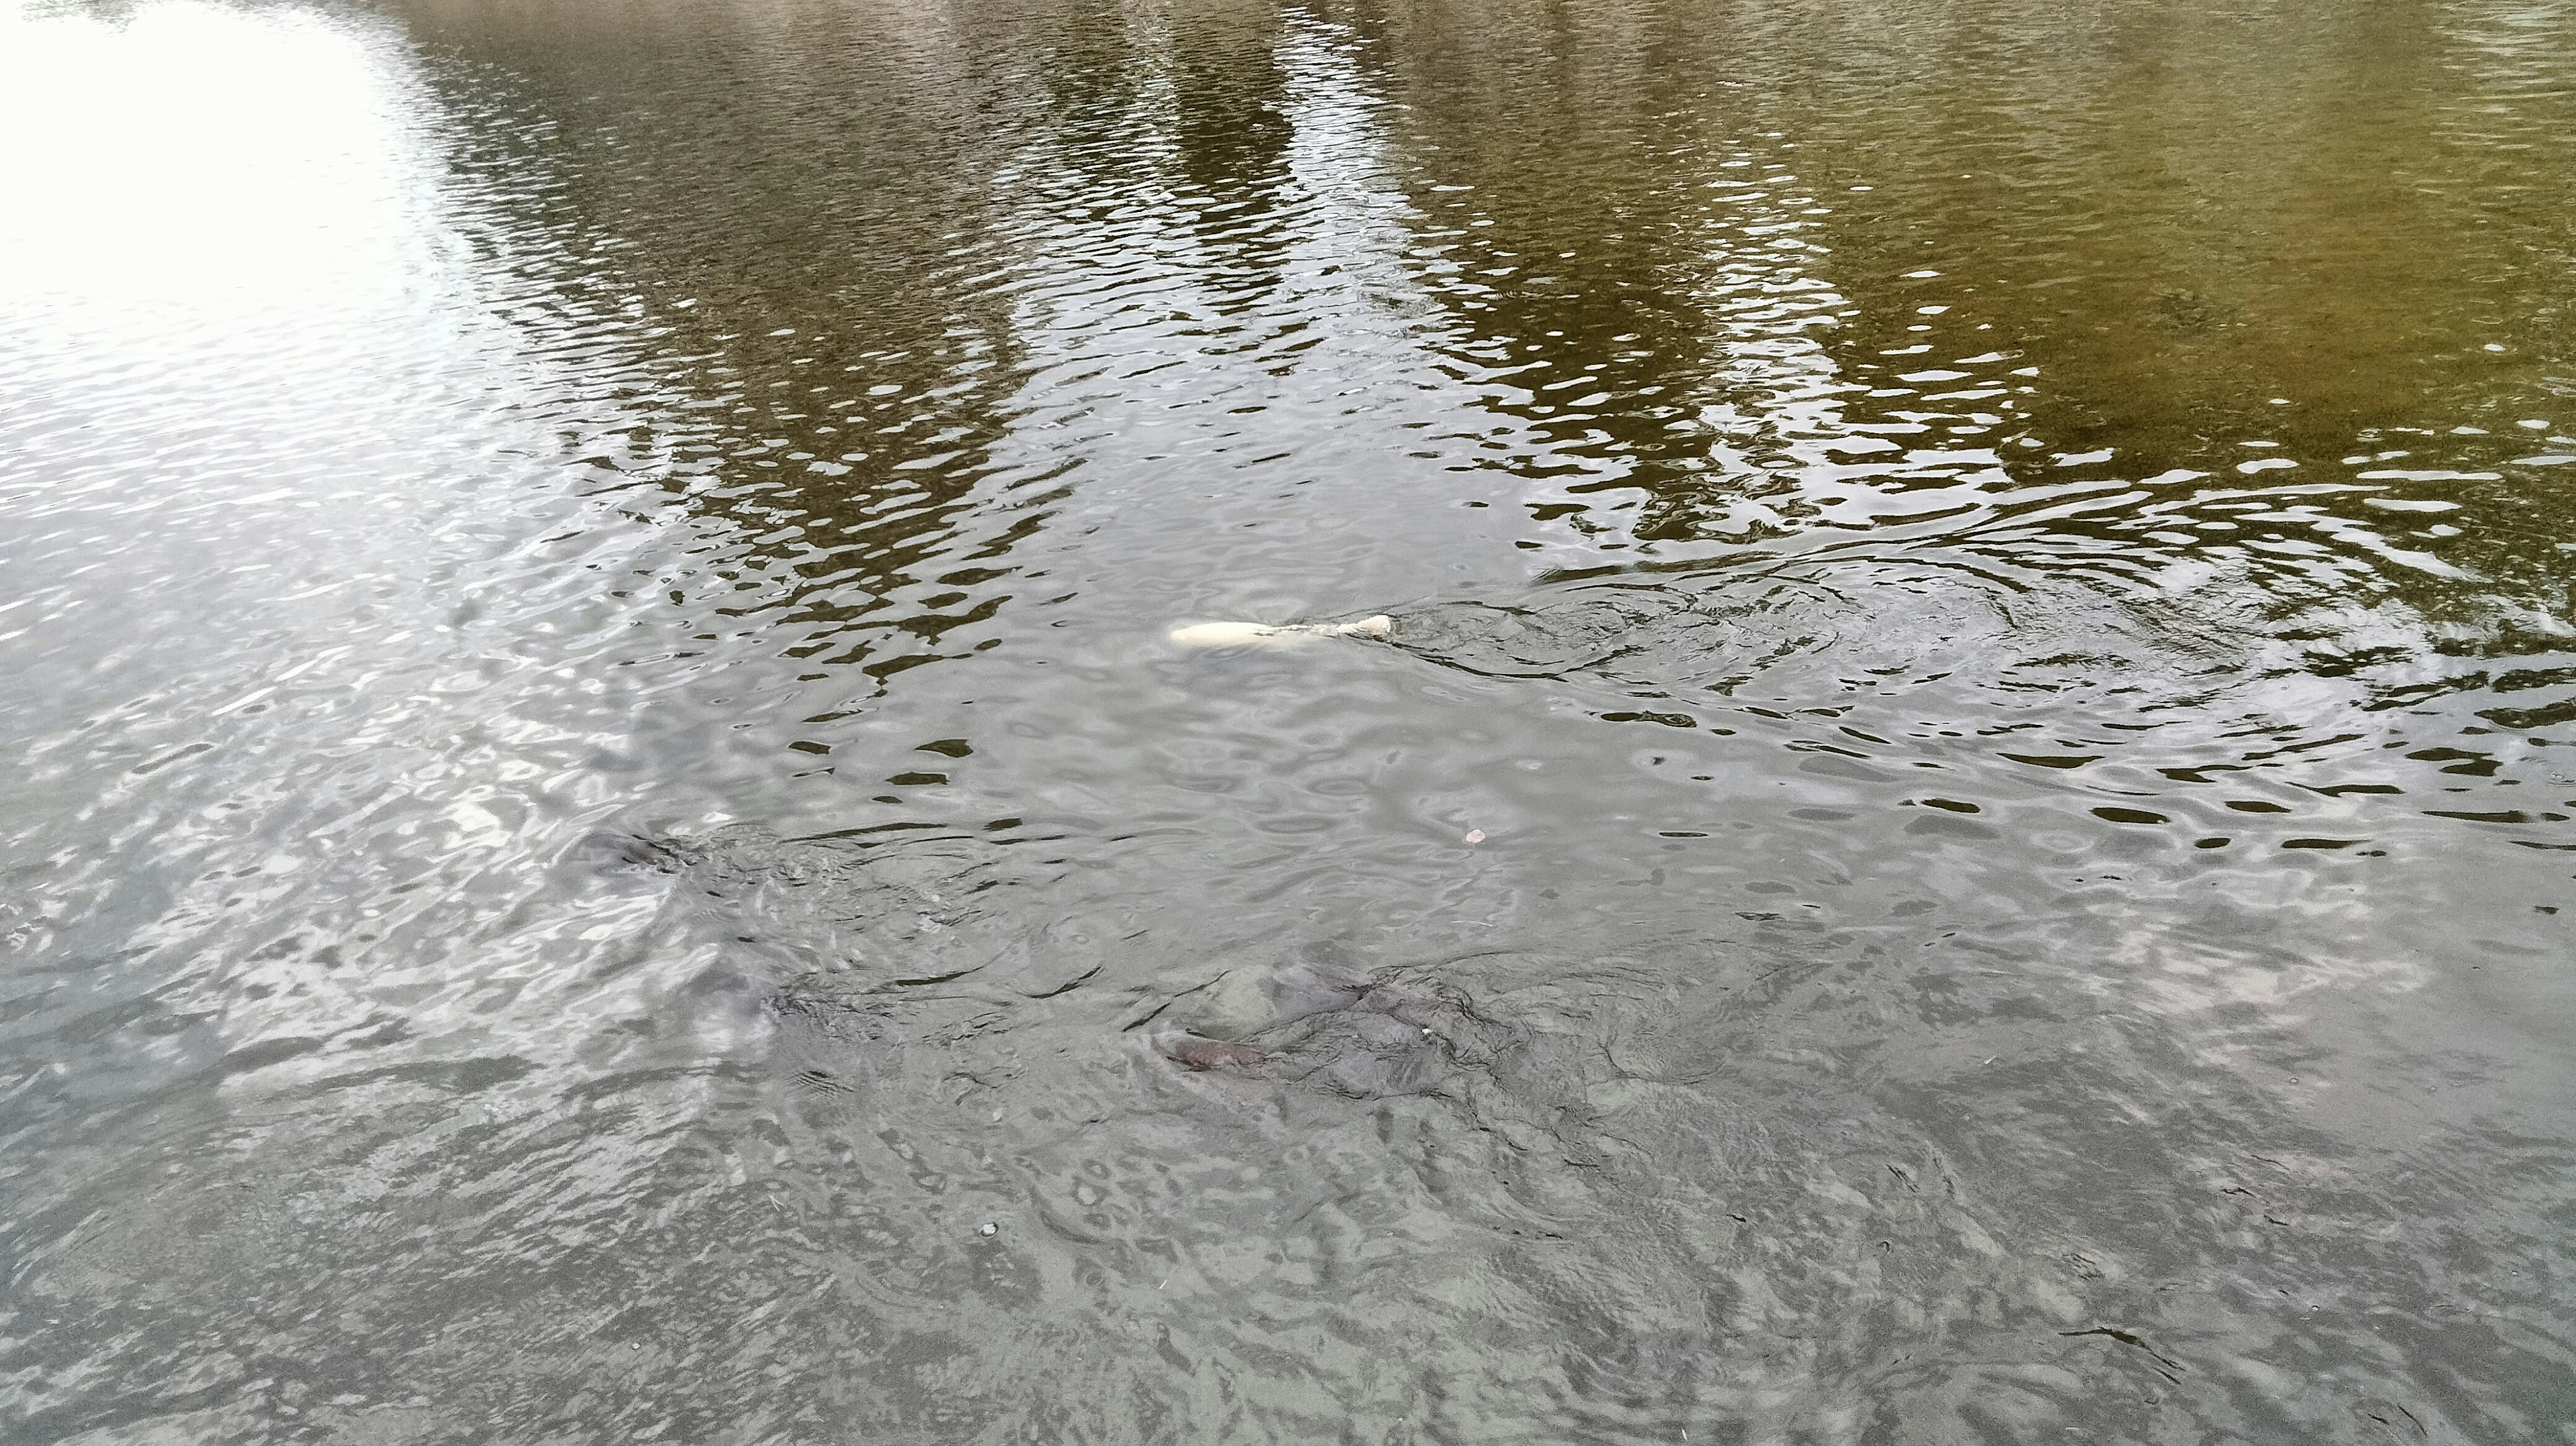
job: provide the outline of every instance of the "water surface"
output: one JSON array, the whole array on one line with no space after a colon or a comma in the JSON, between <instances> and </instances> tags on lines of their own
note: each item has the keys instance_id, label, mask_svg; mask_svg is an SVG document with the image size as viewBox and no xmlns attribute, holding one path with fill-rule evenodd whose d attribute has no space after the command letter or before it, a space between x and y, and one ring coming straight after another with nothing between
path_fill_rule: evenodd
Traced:
<instances>
[{"instance_id":1,"label":"water surface","mask_svg":"<svg viewBox=\"0 0 2576 1446\"><path fill-rule=\"evenodd\" d=\"M0 785L0 1421L10 1442L2512 1442L2576 1440L2571 919L2576 794L2576 15L2554 4L1537 4L193 3L22 6L0 30L0 684L14 766ZM1176 624L1385 615L1395 635L1210 652L1174 646Z\"/></svg>"}]
</instances>

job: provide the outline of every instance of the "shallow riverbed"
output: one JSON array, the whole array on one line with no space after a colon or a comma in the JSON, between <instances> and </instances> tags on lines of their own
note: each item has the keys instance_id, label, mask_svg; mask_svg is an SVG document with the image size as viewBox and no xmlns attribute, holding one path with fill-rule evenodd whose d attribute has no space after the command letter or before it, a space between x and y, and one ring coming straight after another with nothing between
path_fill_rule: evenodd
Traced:
<instances>
[{"instance_id":1,"label":"shallow riverbed","mask_svg":"<svg viewBox=\"0 0 2576 1446\"><path fill-rule=\"evenodd\" d=\"M0 15L0 1034L0 1438L25 1443L1654 1442L2576 1442L2576 44L2576 10L2540 3L1377 4L127 0ZM1187 623L1355 623L1391 626L1185 647Z\"/></svg>"}]
</instances>

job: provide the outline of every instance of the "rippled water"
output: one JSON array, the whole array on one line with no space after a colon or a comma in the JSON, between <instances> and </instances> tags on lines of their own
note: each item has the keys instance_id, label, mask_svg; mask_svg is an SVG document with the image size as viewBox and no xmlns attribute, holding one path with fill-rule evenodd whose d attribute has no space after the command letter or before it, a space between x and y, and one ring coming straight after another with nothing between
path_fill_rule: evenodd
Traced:
<instances>
[{"instance_id":1,"label":"rippled water","mask_svg":"<svg viewBox=\"0 0 2576 1446\"><path fill-rule=\"evenodd\" d=\"M2526 0L2311 5L1259 4L404 3L360 7L136 0L9 10L0 47L0 702L15 763L0 786L0 1435L21 1442L2576 1442L2576 977L2576 597L2576 11ZM1185 649L1176 625L1381 615L1395 632Z\"/></svg>"}]
</instances>

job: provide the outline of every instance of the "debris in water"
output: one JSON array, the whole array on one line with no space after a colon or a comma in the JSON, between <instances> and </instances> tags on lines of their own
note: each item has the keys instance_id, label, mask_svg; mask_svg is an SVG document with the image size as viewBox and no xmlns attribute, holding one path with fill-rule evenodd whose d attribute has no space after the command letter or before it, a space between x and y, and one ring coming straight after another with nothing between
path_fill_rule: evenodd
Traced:
<instances>
[{"instance_id":1,"label":"debris in water","mask_svg":"<svg viewBox=\"0 0 2576 1446\"><path fill-rule=\"evenodd\" d=\"M1172 642L1190 647L1286 646L1311 637L1357 637L1384 640L1392 638L1395 625L1390 615L1376 615L1351 622L1268 625L1246 622L1213 622L1177 627L1169 635Z\"/></svg>"},{"instance_id":2,"label":"debris in water","mask_svg":"<svg viewBox=\"0 0 2576 1446\"><path fill-rule=\"evenodd\" d=\"M992 1236L998 1232L998 1223L986 1222L981 1228L981 1235Z\"/></svg>"},{"instance_id":3,"label":"debris in water","mask_svg":"<svg viewBox=\"0 0 2576 1446\"><path fill-rule=\"evenodd\" d=\"M1486 834L1480 829L1469 831L1464 837L1464 842L1470 845L1479 844L1485 840Z\"/></svg>"}]
</instances>

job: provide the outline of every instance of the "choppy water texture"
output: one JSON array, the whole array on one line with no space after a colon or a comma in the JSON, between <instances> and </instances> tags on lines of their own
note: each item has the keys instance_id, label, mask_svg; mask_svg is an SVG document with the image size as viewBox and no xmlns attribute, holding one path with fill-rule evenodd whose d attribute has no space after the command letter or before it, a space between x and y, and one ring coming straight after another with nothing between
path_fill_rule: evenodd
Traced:
<instances>
[{"instance_id":1,"label":"choppy water texture","mask_svg":"<svg viewBox=\"0 0 2576 1446\"><path fill-rule=\"evenodd\" d=\"M140 1L13 9L0 24L0 931L0 1436L16 1443L1937 1442L2576 1442L2576 890L2576 10L2556 3L1420 3L389 0L379 6ZM1169 637L1190 622L1337 623L1385 613L1395 632L1196 650Z\"/></svg>"}]
</instances>

